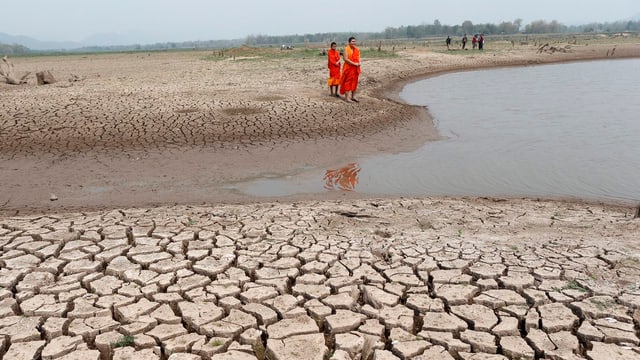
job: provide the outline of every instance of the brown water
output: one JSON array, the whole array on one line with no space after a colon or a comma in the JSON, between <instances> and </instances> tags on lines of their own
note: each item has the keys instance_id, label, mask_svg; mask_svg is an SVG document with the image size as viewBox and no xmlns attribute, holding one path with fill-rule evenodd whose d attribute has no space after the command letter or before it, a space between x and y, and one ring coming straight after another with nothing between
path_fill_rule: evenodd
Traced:
<instances>
[{"instance_id":1,"label":"brown water","mask_svg":"<svg viewBox=\"0 0 640 360\"><path fill-rule=\"evenodd\" d=\"M429 143L414 152L357 159L359 170L353 191L376 195L419 196L444 195L564 197L606 201L638 202L640 198L640 60L601 61L452 73L416 82L405 87L400 96L409 103L427 106L445 140ZM328 191L324 180L327 169L312 169L293 176L268 178L230 186L248 194L267 197Z\"/></svg>"}]
</instances>

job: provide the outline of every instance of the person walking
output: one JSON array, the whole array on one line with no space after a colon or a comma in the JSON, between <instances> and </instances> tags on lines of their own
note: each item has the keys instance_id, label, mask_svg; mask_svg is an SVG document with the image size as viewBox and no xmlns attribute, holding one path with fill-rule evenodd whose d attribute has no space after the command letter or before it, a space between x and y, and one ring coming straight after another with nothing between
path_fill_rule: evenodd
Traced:
<instances>
[{"instance_id":1,"label":"person walking","mask_svg":"<svg viewBox=\"0 0 640 360\"><path fill-rule=\"evenodd\" d=\"M446 39L446 45L448 50L450 50L451 40L450 36L448 35Z\"/></svg>"},{"instance_id":2,"label":"person walking","mask_svg":"<svg viewBox=\"0 0 640 360\"><path fill-rule=\"evenodd\" d=\"M345 101L350 103L355 102L360 102L355 97L356 92L358 85L359 76L361 72L360 52L357 46L355 37L350 37L344 51L343 56L344 63L342 71L340 91L340 94L345 95Z\"/></svg>"},{"instance_id":3,"label":"person walking","mask_svg":"<svg viewBox=\"0 0 640 360\"><path fill-rule=\"evenodd\" d=\"M478 42L478 38L477 35L474 35L472 39L472 49L474 49L475 51Z\"/></svg>"},{"instance_id":4,"label":"person walking","mask_svg":"<svg viewBox=\"0 0 640 360\"><path fill-rule=\"evenodd\" d=\"M328 51L328 64L329 74L328 85L330 92L330 96L341 97L338 93L338 88L340 84L341 76L341 68L340 53L336 49L337 45L336 42L332 42Z\"/></svg>"}]
</instances>

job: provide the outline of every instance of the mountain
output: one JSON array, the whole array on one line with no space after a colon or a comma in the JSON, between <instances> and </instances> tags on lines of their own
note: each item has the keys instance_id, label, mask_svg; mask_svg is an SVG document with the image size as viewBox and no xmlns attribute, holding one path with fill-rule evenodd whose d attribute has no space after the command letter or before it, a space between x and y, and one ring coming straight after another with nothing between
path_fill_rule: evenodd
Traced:
<instances>
[{"instance_id":1,"label":"mountain","mask_svg":"<svg viewBox=\"0 0 640 360\"><path fill-rule=\"evenodd\" d=\"M17 36L4 33L0 33L0 43L9 45L16 44L22 45L32 50L71 50L86 47L105 46L124 45L135 44L136 42L126 36L115 34L97 34L90 37L81 42L74 42L68 41L64 42L60 41L42 41L30 37L18 35Z\"/></svg>"},{"instance_id":2,"label":"mountain","mask_svg":"<svg viewBox=\"0 0 640 360\"><path fill-rule=\"evenodd\" d=\"M136 33L128 33L124 34L110 33L95 34L80 42L43 41L25 36L17 36L4 33L0 33L0 44L12 45L17 44L35 51L80 50L88 48L131 47L138 45L145 45L152 46L161 42L154 41L154 34ZM235 39L231 40L207 40L202 42L207 43L212 47L226 47L241 43L245 39ZM177 43L183 43L190 47L194 47L193 42L198 43L202 41L186 41Z\"/></svg>"},{"instance_id":3,"label":"mountain","mask_svg":"<svg viewBox=\"0 0 640 360\"><path fill-rule=\"evenodd\" d=\"M95 34L83 40L80 46L84 47L107 46L120 46L125 45L140 44L140 36L135 36L138 34L126 34L126 35L114 33L102 33L100 34Z\"/></svg>"},{"instance_id":4,"label":"mountain","mask_svg":"<svg viewBox=\"0 0 640 360\"><path fill-rule=\"evenodd\" d=\"M11 45L12 44L17 44L22 45L32 50L52 50L71 49L78 48L82 46L82 44L74 42L43 41L35 39L30 37L24 36L17 36L4 33L0 33L0 43Z\"/></svg>"}]
</instances>

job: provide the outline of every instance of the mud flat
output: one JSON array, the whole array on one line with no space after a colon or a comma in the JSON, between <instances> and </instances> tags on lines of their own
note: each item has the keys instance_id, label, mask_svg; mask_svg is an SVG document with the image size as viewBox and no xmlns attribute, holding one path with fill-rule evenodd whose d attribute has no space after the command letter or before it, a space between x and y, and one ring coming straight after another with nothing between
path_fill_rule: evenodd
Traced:
<instances>
[{"instance_id":1,"label":"mud flat","mask_svg":"<svg viewBox=\"0 0 640 360\"><path fill-rule=\"evenodd\" d=\"M273 203L215 193L199 176L228 181L307 164L328 166L358 154L412 148L438 136L424 110L401 103L393 97L401 83L442 71L488 66L520 65L608 57L613 44L574 45L571 52L538 53L535 46L509 47L465 55L420 48L401 49L397 58L366 61L360 105L347 104L325 95L323 62L315 58L288 61L268 59L205 61L189 52L16 59L16 71L44 68L88 77L81 82L47 87L2 85L0 147L3 212L0 216L0 356L6 359L458 359L640 359L640 221L637 208L552 200L460 198L406 199L364 199L358 194L329 193L345 199L289 199ZM615 56L639 56L639 45L618 43ZM278 157L259 157L266 152Z\"/></svg>"},{"instance_id":2,"label":"mud flat","mask_svg":"<svg viewBox=\"0 0 640 360\"><path fill-rule=\"evenodd\" d=\"M279 50L258 52L259 56L218 58L215 53L198 51L32 57L14 59L16 73L48 69L61 81L52 85L0 86L2 97L0 104L0 202L1 210L46 210L57 211L181 204L262 201L256 198L224 190L225 184L313 167L337 168L361 155L385 152L411 151L439 137L425 109L404 104L396 97L402 85L415 79L443 72L495 66L514 66L589 59L640 57L639 39L606 38L579 41L575 44L551 44L568 52L539 52L539 44L518 45L507 42L489 43L485 51L446 51L440 43L427 47L422 44L394 45L398 56L366 59L360 84L362 103L352 104L327 96L325 60L319 49L307 52L306 56L280 57ZM343 194L324 193L291 197L286 200L309 198L342 198ZM352 193L348 197L371 197L377 195ZM66 82L73 75L83 81ZM58 200L50 201L53 193Z\"/></svg>"},{"instance_id":3,"label":"mud flat","mask_svg":"<svg viewBox=\"0 0 640 360\"><path fill-rule=\"evenodd\" d=\"M404 199L390 200L311 201L195 207L179 206L0 218L0 340L0 347L5 359L31 358L94 359L265 359L357 359L510 359L514 358L595 359L640 359L638 328L640 297L640 221L628 209L547 201L471 199Z\"/></svg>"}]
</instances>

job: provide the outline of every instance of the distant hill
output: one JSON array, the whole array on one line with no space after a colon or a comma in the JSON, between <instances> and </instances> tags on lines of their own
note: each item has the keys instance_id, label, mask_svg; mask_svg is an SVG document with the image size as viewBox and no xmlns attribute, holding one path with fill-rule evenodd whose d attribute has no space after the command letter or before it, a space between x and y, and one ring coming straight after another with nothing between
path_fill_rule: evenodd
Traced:
<instances>
[{"instance_id":1,"label":"distant hill","mask_svg":"<svg viewBox=\"0 0 640 360\"><path fill-rule=\"evenodd\" d=\"M8 54L29 53L30 51L41 52L61 51L78 52L88 51L92 52L97 51L128 51L143 50L147 51L188 48L221 48L234 47L245 43L246 39L218 40L174 42L153 43L141 44L125 36L117 34L100 34L94 35L81 42L66 42L42 41L25 36L16 36L3 33L0 33L0 54Z\"/></svg>"},{"instance_id":2,"label":"distant hill","mask_svg":"<svg viewBox=\"0 0 640 360\"><path fill-rule=\"evenodd\" d=\"M70 50L88 47L114 46L135 44L135 41L132 40L117 34L97 34L92 36L81 42L74 42L68 41L64 42L54 41L43 41L29 37L19 35L17 36L4 33L0 33L0 43L9 45L14 44L22 45L32 50L40 51L43 50Z\"/></svg>"},{"instance_id":3,"label":"distant hill","mask_svg":"<svg viewBox=\"0 0 640 360\"><path fill-rule=\"evenodd\" d=\"M74 42L67 42L45 41L38 40L30 37L24 36L17 36L4 33L0 33L0 43L11 45L12 44L17 44L22 45L30 49L35 50L54 50L69 49L78 48L82 46L82 44Z\"/></svg>"}]
</instances>

